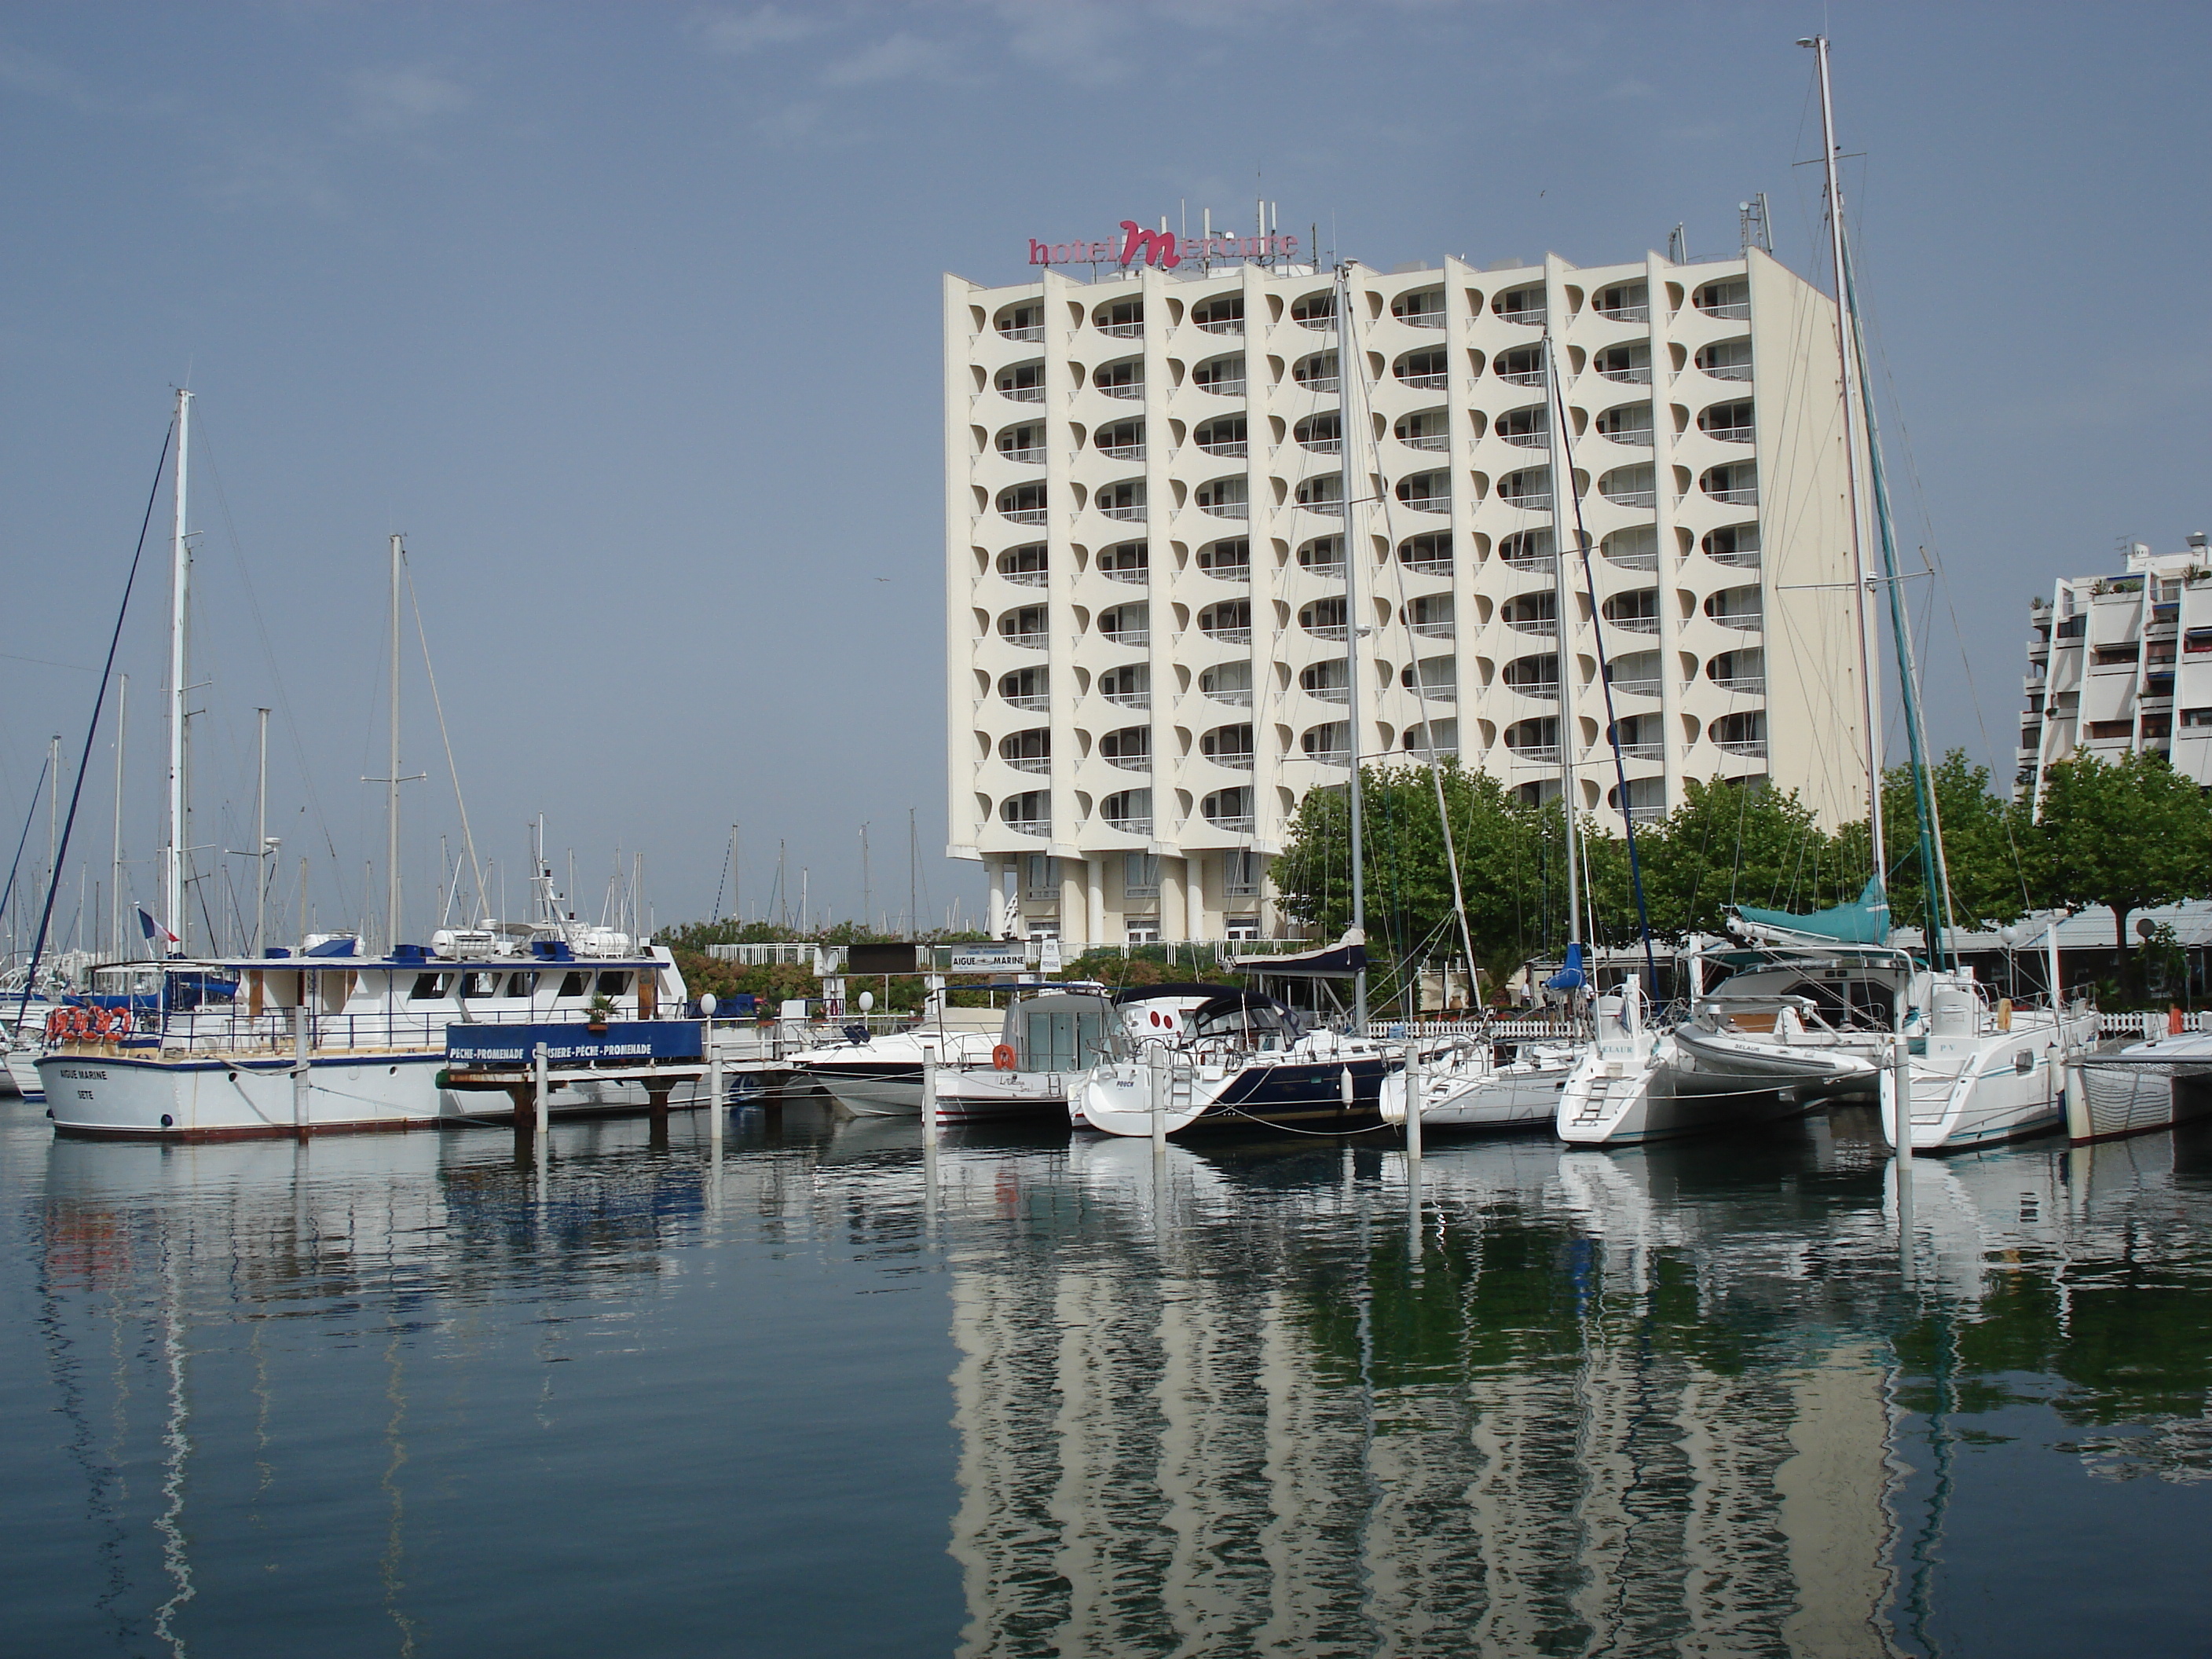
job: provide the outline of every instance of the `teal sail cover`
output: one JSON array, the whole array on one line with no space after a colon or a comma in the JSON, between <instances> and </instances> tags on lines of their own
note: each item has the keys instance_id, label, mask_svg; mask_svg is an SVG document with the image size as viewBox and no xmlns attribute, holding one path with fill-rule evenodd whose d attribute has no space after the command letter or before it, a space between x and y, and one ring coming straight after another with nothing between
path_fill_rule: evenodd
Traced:
<instances>
[{"instance_id":1,"label":"teal sail cover","mask_svg":"<svg viewBox=\"0 0 2212 1659\"><path fill-rule=\"evenodd\" d=\"M1838 943L1878 945L1887 944L1889 929L1889 908L1878 880L1870 880L1856 902L1806 915L1737 906L1735 913L1746 922L1775 930Z\"/></svg>"}]
</instances>

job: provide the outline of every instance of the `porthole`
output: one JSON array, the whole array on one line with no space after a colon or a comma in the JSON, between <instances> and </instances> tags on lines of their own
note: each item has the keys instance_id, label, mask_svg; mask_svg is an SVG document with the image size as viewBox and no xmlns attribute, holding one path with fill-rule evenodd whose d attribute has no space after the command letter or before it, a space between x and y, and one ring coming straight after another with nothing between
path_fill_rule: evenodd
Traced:
<instances>
[{"instance_id":1,"label":"porthole","mask_svg":"<svg viewBox=\"0 0 2212 1659\"><path fill-rule=\"evenodd\" d=\"M167 1129L174 1127L173 1119L171 1115L165 1113L160 1115L160 1127Z\"/></svg>"}]
</instances>

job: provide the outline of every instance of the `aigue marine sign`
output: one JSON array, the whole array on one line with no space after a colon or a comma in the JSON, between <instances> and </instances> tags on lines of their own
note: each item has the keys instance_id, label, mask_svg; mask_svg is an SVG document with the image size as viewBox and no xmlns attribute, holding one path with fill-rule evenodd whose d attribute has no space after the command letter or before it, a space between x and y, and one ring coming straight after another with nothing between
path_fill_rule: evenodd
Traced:
<instances>
[{"instance_id":1,"label":"aigue marine sign","mask_svg":"<svg viewBox=\"0 0 2212 1659\"><path fill-rule=\"evenodd\" d=\"M1177 268L1187 254L1208 260L1249 259L1297 256L1299 240L1294 235L1240 236L1221 234L1180 240L1172 231L1148 229L1128 219L1119 224L1125 234L1117 254L1112 240L1085 241L1050 244L1030 239L1030 264L1038 266L1112 261L1126 268L1134 261L1164 269Z\"/></svg>"}]
</instances>

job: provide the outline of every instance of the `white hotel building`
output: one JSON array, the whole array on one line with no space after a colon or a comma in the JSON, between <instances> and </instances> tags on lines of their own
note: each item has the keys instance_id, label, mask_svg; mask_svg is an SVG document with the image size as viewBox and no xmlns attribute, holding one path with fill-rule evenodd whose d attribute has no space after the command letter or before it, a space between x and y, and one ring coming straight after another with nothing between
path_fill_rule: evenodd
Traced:
<instances>
[{"instance_id":1,"label":"white hotel building","mask_svg":"<svg viewBox=\"0 0 2212 1659\"><path fill-rule=\"evenodd\" d=\"M1608 665L1633 811L1664 811L1690 778L1771 779L1832 821L1863 811L1864 784L1832 302L1756 247L1733 259L1577 268L1563 261L1352 269L1352 325L1372 426L1351 523L1361 602L1359 731L1348 729L1339 327L1332 272L1286 262L1135 264L1103 281L1076 281L1051 270L1014 287L945 279L949 853L989 866L995 928L1086 944L1276 934L1267 866L1304 792L1346 781L1349 763L1451 754L1539 799L1558 792L1562 737L1573 747L1581 809L1620 823L1599 662ZM1548 325L1562 367L1576 496L1593 546L1594 609L1577 562L1567 653L1575 717L1562 733L1545 342Z\"/></svg>"},{"instance_id":2,"label":"white hotel building","mask_svg":"<svg viewBox=\"0 0 2212 1659\"><path fill-rule=\"evenodd\" d=\"M2085 753L2109 760L2133 752L2159 752L2200 785L2212 787L2212 560L2203 532L2195 532L2184 551L2158 556L2141 542L2129 548L2124 574L2059 579L2051 599L2031 601L2032 641L2015 784L2017 794L2040 801L2048 768Z\"/></svg>"}]
</instances>

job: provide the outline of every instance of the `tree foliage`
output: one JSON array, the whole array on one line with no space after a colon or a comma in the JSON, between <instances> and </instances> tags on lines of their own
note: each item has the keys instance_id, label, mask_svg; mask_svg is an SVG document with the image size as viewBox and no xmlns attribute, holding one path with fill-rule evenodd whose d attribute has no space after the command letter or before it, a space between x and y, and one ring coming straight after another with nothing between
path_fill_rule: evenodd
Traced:
<instances>
[{"instance_id":1,"label":"tree foliage","mask_svg":"<svg viewBox=\"0 0 2212 1659\"><path fill-rule=\"evenodd\" d=\"M2096 756L2077 756L2047 769L2033 847L2033 880L2046 903L2109 904L2114 911L2118 948L2128 950L2127 920L2132 910L2203 895L2212 886L2212 812L2197 785L2155 753L2141 753L2108 762Z\"/></svg>"}]
</instances>

